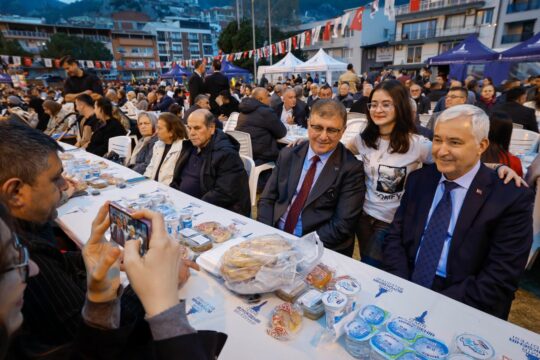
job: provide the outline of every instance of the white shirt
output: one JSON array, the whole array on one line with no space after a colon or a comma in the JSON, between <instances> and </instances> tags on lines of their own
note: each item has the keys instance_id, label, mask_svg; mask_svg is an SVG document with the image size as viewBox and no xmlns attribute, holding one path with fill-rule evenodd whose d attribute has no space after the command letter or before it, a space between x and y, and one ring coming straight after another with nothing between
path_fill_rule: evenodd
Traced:
<instances>
[{"instance_id":1,"label":"white shirt","mask_svg":"<svg viewBox=\"0 0 540 360\"><path fill-rule=\"evenodd\" d=\"M355 153L359 154L359 158L363 161L366 185L366 194L363 209L370 216L390 224L399 205L404 191L406 178L413 171L421 167L423 163L429 164L433 163L431 152L432 142L420 135L412 134L409 151L403 154L389 152L389 141L380 138L378 149L369 148L363 141L359 135L355 137L349 147Z\"/></svg>"},{"instance_id":2,"label":"white shirt","mask_svg":"<svg viewBox=\"0 0 540 360\"><path fill-rule=\"evenodd\" d=\"M289 125L287 121L287 120L290 114L291 118L293 114L293 109L286 110L285 105L283 105L283 108L281 116L281 120L286 126Z\"/></svg>"}]
</instances>

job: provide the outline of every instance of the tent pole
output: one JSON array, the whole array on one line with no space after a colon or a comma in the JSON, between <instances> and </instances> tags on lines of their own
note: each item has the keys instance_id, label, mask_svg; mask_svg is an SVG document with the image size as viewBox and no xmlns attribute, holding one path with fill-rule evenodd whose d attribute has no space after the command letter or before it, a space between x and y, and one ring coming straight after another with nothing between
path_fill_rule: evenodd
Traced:
<instances>
[{"instance_id":1,"label":"tent pole","mask_svg":"<svg viewBox=\"0 0 540 360\"><path fill-rule=\"evenodd\" d=\"M251 0L251 9L252 25L252 29L253 47L253 51L255 54L256 46L256 35L255 28L254 9L254 0ZM254 70L254 80L256 84L257 82L257 60L255 55L253 64Z\"/></svg>"}]
</instances>

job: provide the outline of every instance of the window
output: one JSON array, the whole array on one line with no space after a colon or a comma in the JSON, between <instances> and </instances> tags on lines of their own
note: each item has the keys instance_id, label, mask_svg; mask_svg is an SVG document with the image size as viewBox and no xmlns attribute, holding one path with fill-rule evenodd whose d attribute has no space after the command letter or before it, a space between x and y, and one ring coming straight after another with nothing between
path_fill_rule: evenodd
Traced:
<instances>
[{"instance_id":1,"label":"window","mask_svg":"<svg viewBox=\"0 0 540 360\"><path fill-rule=\"evenodd\" d=\"M157 32L157 37L158 41L166 41L166 37L164 32L160 31Z\"/></svg>"},{"instance_id":2,"label":"window","mask_svg":"<svg viewBox=\"0 0 540 360\"><path fill-rule=\"evenodd\" d=\"M198 45L189 45L189 50L191 54L192 55L196 54L198 55L200 54L200 50Z\"/></svg>"},{"instance_id":3,"label":"window","mask_svg":"<svg viewBox=\"0 0 540 360\"><path fill-rule=\"evenodd\" d=\"M212 55L213 53L213 47L210 45L204 45L203 47L203 51L205 55Z\"/></svg>"},{"instance_id":4,"label":"window","mask_svg":"<svg viewBox=\"0 0 540 360\"><path fill-rule=\"evenodd\" d=\"M448 29L457 29L463 27L465 22L465 18L464 14L458 14L456 15L452 15L446 16L445 27L443 28Z\"/></svg>"},{"instance_id":5,"label":"window","mask_svg":"<svg viewBox=\"0 0 540 360\"><path fill-rule=\"evenodd\" d=\"M532 10L540 8L540 1L536 0L512 0L514 1L509 1L509 3L507 7L507 13L512 13Z\"/></svg>"},{"instance_id":6,"label":"window","mask_svg":"<svg viewBox=\"0 0 540 360\"><path fill-rule=\"evenodd\" d=\"M204 34L203 33L202 38L203 43L210 43L212 42L212 38L210 34Z\"/></svg>"},{"instance_id":7,"label":"window","mask_svg":"<svg viewBox=\"0 0 540 360\"><path fill-rule=\"evenodd\" d=\"M353 49L347 48L345 49L344 50L344 57L345 59L349 59L353 57Z\"/></svg>"},{"instance_id":8,"label":"window","mask_svg":"<svg viewBox=\"0 0 540 360\"><path fill-rule=\"evenodd\" d=\"M173 41L181 41L181 34L178 32L171 32L170 35L170 39Z\"/></svg>"},{"instance_id":9,"label":"window","mask_svg":"<svg viewBox=\"0 0 540 360\"><path fill-rule=\"evenodd\" d=\"M417 46L409 46L407 50L407 63L420 63L421 61L422 47L421 45Z\"/></svg>"},{"instance_id":10,"label":"window","mask_svg":"<svg viewBox=\"0 0 540 360\"><path fill-rule=\"evenodd\" d=\"M366 49L366 59L369 60L375 60L376 58L376 48L368 48L370 49Z\"/></svg>"},{"instance_id":11,"label":"window","mask_svg":"<svg viewBox=\"0 0 540 360\"><path fill-rule=\"evenodd\" d=\"M534 28L535 20L529 20L527 21L514 22L505 24L504 29L503 36L502 34L501 44L513 43L527 40L534 35Z\"/></svg>"},{"instance_id":12,"label":"window","mask_svg":"<svg viewBox=\"0 0 540 360\"><path fill-rule=\"evenodd\" d=\"M450 41L448 42L441 42L439 46L439 54L441 54L447 51L448 51L458 45L462 41Z\"/></svg>"},{"instance_id":13,"label":"window","mask_svg":"<svg viewBox=\"0 0 540 360\"><path fill-rule=\"evenodd\" d=\"M158 44L158 52L161 53L165 53L167 52L167 48L165 44Z\"/></svg>"},{"instance_id":14,"label":"window","mask_svg":"<svg viewBox=\"0 0 540 360\"><path fill-rule=\"evenodd\" d=\"M182 46L180 45L175 45L173 44L171 48L173 53L182 53Z\"/></svg>"},{"instance_id":15,"label":"window","mask_svg":"<svg viewBox=\"0 0 540 360\"><path fill-rule=\"evenodd\" d=\"M199 41L199 37L198 34L194 33L189 33L188 36L188 40L191 42L197 42Z\"/></svg>"},{"instance_id":16,"label":"window","mask_svg":"<svg viewBox=\"0 0 540 360\"><path fill-rule=\"evenodd\" d=\"M476 25L478 25L491 24L493 20L493 9L482 9L484 10L479 10L476 14Z\"/></svg>"},{"instance_id":17,"label":"window","mask_svg":"<svg viewBox=\"0 0 540 360\"><path fill-rule=\"evenodd\" d=\"M412 23L403 24L402 29L402 40L409 40L426 39L435 36L437 21L435 18L434 20Z\"/></svg>"}]
</instances>

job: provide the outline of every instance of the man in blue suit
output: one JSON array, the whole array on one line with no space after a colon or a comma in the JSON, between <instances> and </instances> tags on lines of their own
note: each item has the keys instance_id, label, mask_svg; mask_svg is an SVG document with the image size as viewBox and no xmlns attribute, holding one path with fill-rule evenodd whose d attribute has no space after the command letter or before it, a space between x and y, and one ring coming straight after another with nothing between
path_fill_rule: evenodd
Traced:
<instances>
[{"instance_id":1,"label":"man in blue suit","mask_svg":"<svg viewBox=\"0 0 540 360\"><path fill-rule=\"evenodd\" d=\"M489 169L479 161L481 156L488 146L489 119L481 109L471 105L458 105L443 112L439 117L435 127L432 151L436 166L427 166L411 174L408 179L405 193L383 246L383 263L387 271L503 319L507 319L511 304L532 243L532 209L533 195L528 189L510 184L506 185L498 177L495 171Z\"/></svg>"}]
</instances>

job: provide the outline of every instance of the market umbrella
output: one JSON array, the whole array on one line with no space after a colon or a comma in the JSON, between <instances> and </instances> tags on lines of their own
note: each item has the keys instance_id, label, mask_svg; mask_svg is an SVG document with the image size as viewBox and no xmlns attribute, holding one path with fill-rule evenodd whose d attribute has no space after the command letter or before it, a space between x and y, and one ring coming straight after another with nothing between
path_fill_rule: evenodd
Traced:
<instances>
[{"instance_id":1,"label":"market umbrella","mask_svg":"<svg viewBox=\"0 0 540 360\"><path fill-rule=\"evenodd\" d=\"M459 44L450 50L434 57L427 59L426 63L430 65L466 64L473 63L484 63L490 61L495 60L499 57L498 53L490 49L480 42L475 35L471 35L464 40Z\"/></svg>"}]
</instances>

